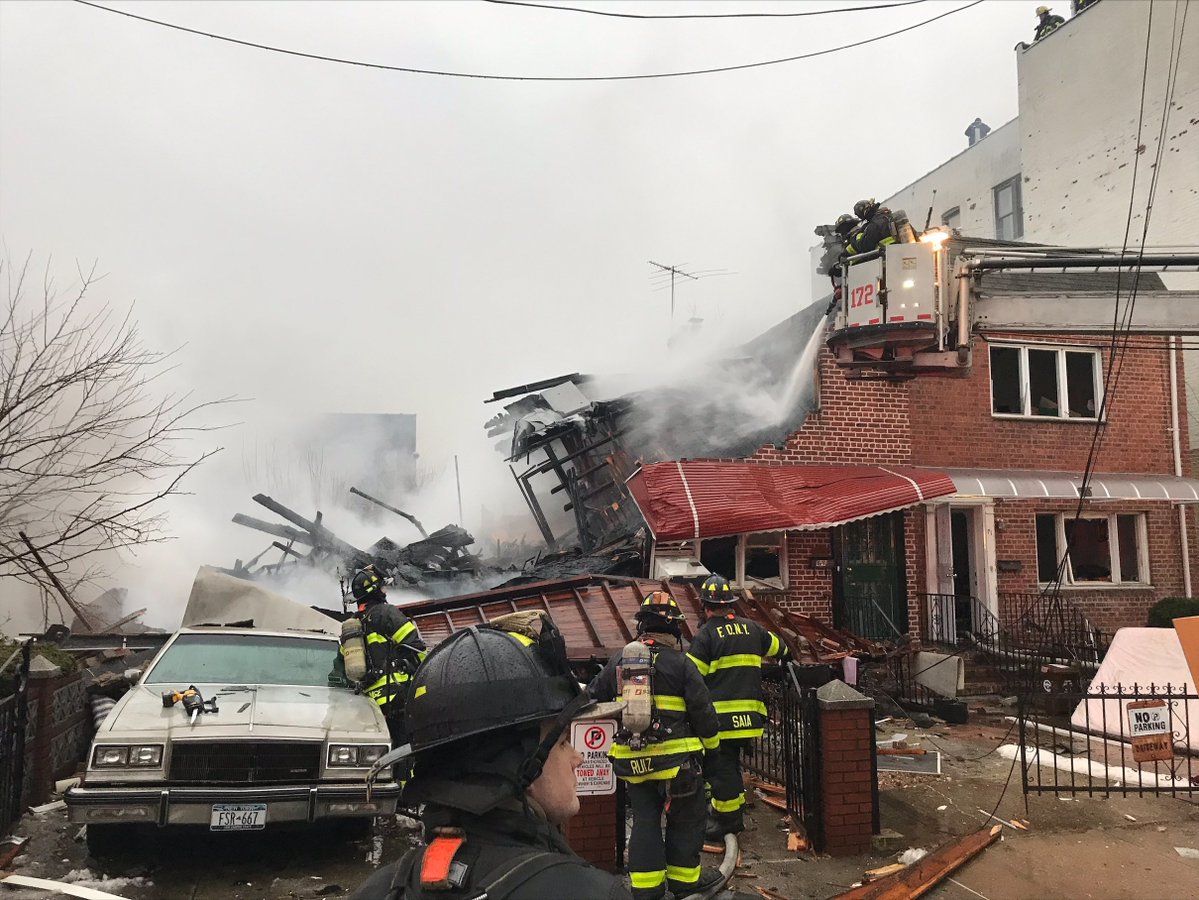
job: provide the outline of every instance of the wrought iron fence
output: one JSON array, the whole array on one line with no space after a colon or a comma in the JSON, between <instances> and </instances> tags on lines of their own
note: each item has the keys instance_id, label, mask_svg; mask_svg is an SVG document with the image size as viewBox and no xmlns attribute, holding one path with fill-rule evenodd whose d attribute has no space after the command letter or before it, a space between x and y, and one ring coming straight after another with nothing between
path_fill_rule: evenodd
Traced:
<instances>
[{"instance_id":1,"label":"wrought iron fence","mask_svg":"<svg viewBox=\"0 0 1199 900\"><path fill-rule=\"evenodd\" d=\"M28 716L27 701L28 674L32 643L27 642L9 659L5 671L8 675L5 681L11 685L9 694L0 699L0 836L7 834L12 826L20 817L23 810L24 768Z\"/></svg>"},{"instance_id":2,"label":"wrought iron fence","mask_svg":"<svg viewBox=\"0 0 1199 900\"><path fill-rule=\"evenodd\" d=\"M794 665L787 665L780 680L764 680L763 691L767 714L762 737L750 742L743 760L743 768L762 780L784 786L787 810L794 821L802 826L813 849L822 852L824 840L821 827L819 779L820 753L818 710L814 688L801 686Z\"/></svg>"},{"instance_id":3,"label":"wrought iron fence","mask_svg":"<svg viewBox=\"0 0 1199 900\"><path fill-rule=\"evenodd\" d=\"M1192 798L1199 794L1199 734L1192 727L1192 719L1199 726L1199 695L1185 685L1092 684L1089 688L1058 685L1047 681L1040 692L1034 692L1019 715L1019 747L1012 749L1020 755L1024 792L1110 796L1114 794L1167 794Z\"/></svg>"},{"instance_id":4,"label":"wrought iron fence","mask_svg":"<svg viewBox=\"0 0 1199 900\"><path fill-rule=\"evenodd\" d=\"M1003 593L998 596L998 617L979 598L940 594L920 594L920 613L925 641L961 651L977 651L978 655L990 657L995 669L995 677L1010 691L1023 692L1033 688L1044 663L1064 663L1094 672L1110 644L1110 635L1093 626L1083 613L1062 597L1037 593Z\"/></svg>"}]
</instances>

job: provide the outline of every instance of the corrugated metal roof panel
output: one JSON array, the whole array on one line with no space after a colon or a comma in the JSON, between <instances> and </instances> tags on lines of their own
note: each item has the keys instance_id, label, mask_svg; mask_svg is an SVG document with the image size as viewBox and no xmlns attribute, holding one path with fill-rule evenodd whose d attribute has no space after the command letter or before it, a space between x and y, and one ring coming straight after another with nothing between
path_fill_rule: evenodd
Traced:
<instances>
[{"instance_id":1,"label":"corrugated metal roof panel","mask_svg":"<svg viewBox=\"0 0 1199 900\"><path fill-rule=\"evenodd\" d=\"M894 466L809 466L738 462L676 461L643 466L626 482L656 540L681 540L783 530L818 530L912 506L927 500L954 493L956 488L947 475L939 470Z\"/></svg>"},{"instance_id":2,"label":"corrugated metal roof panel","mask_svg":"<svg viewBox=\"0 0 1199 900\"><path fill-rule=\"evenodd\" d=\"M957 495L1015 499L1079 499L1082 482L1081 474L1061 472L1021 470L948 469L947 473L955 485ZM1093 500L1152 500L1199 504L1199 479L1160 474L1120 474L1096 473L1091 477L1089 497Z\"/></svg>"},{"instance_id":3,"label":"corrugated metal roof panel","mask_svg":"<svg viewBox=\"0 0 1199 900\"><path fill-rule=\"evenodd\" d=\"M694 586L653 580L603 576L582 576L563 580L527 583L459 597L429 600L403 606L403 612L415 622L422 637L429 646L434 646L456 631L491 620L517 610L540 609L547 610L562 633L572 660L606 659L633 639L635 632L634 616L645 595L655 590L668 591L684 611L683 636L689 641L698 626L700 603Z\"/></svg>"}]
</instances>

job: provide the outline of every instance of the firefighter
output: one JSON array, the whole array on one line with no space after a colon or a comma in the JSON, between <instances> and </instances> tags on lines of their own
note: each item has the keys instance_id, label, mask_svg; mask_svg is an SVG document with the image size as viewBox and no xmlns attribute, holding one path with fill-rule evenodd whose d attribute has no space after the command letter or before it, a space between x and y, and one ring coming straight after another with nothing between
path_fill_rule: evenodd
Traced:
<instances>
[{"instance_id":1,"label":"firefighter","mask_svg":"<svg viewBox=\"0 0 1199 900\"><path fill-rule=\"evenodd\" d=\"M838 261L829 270L830 277L834 290L835 297L839 300L840 290L839 280L842 273L842 267L840 261L845 255L845 248L848 244L854 231L859 224L859 220L854 216L847 213L840 215L834 223L833 230L839 239L841 247Z\"/></svg>"},{"instance_id":2,"label":"firefighter","mask_svg":"<svg viewBox=\"0 0 1199 900\"><path fill-rule=\"evenodd\" d=\"M707 684L720 723L719 748L705 757L705 774L711 790L712 806L707 831L708 839L717 839L724 834L742 832L745 799L741 768L741 756L752 740L762 735L766 712L761 685L761 668L764 659L772 657L785 661L790 659L790 651L777 636L757 623L736 614L736 596L728 581L719 575L712 575L703 584L700 591L705 620L692 642L688 655Z\"/></svg>"},{"instance_id":3,"label":"firefighter","mask_svg":"<svg viewBox=\"0 0 1199 900\"><path fill-rule=\"evenodd\" d=\"M894 219L890 210L879 205L877 201L872 198L868 200L859 200L854 207L854 213L860 221L853 229L846 244L846 253L851 256L872 251L878 247L896 243Z\"/></svg>"},{"instance_id":4,"label":"firefighter","mask_svg":"<svg viewBox=\"0 0 1199 900\"><path fill-rule=\"evenodd\" d=\"M405 724L412 743L379 762L385 766L410 753L415 765L404 794L405 805L420 809L426 845L410 849L401 859L378 870L353 895L354 900L456 900L485 897L489 900L631 900L621 879L591 866L571 850L561 830L579 809L574 770L582 758L569 742L571 721L614 715L619 704L598 705L580 686L569 666L562 637L548 615L541 614L532 632L525 623L510 632L503 618L459 631L436 647L413 677Z\"/></svg>"},{"instance_id":5,"label":"firefighter","mask_svg":"<svg viewBox=\"0 0 1199 900\"><path fill-rule=\"evenodd\" d=\"M1040 40L1065 23L1065 20L1060 16L1052 15L1049 7L1045 6L1041 6L1036 9L1036 15L1039 21L1034 34L1034 43Z\"/></svg>"},{"instance_id":6,"label":"firefighter","mask_svg":"<svg viewBox=\"0 0 1199 900\"><path fill-rule=\"evenodd\" d=\"M716 885L723 877L718 871L700 866L706 803L702 782L702 754L718 747L718 721L703 680L682 652L680 622L685 616L667 592L655 591L646 596L636 615L638 637L613 657L589 685L588 692L598 700L611 700L620 692L625 701L621 730L616 733L610 755L615 774L624 782L633 820L628 850L628 867L635 900L659 900L668 888L679 898ZM638 679L647 692L637 695ZM665 835L661 826L664 807L666 811Z\"/></svg>"},{"instance_id":7,"label":"firefighter","mask_svg":"<svg viewBox=\"0 0 1199 900\"><path fill-rule=\"evenodd\" d=\"M364 693L380 705L387 721L393 747L402 745L407 739L404 733L403 716L409 678L424 658L426 648L413 622L396 607L387 603L382 578L372 565L356 572L351 582L351 593L358 606L358 615L362 623L366 649L366 676L362 684Z\"/></svg>"}]
</instances>

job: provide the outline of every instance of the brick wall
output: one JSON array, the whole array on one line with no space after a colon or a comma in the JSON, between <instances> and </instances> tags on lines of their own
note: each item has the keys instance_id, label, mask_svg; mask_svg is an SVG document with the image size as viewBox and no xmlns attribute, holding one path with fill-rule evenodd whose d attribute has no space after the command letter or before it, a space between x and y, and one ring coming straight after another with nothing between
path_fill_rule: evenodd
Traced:
<instances>
[{"instance_id":1,"label":"brick wall","mask_svg":"<svg viewBox=\"0 0 1199 900\"><path fill-rule=\"evenodd\" d=\"M1120 627L1145 625L1148 608L1162 597L1183 595L1182 563L1177 509L1163 502L1092 503L1087 512L1104 513L1144 513L1146 520L1151 587L1142 588L1118 586L1088 589L1084 587L1064 586L1061 595L1072 605L1080 609L1094 626L1110 633ZM1037 569L1035 517L1038 513L1061 513L1073 515L1077 504L1070 501L997 501L995 509L996 525L996 552L998 560L1019 560L1023 566L1019 572L998 571L998 590L1001 596L1008 592L1035 592L1039 590ZM1192 575L1196 574L1196 545L1191 543Z\"/></svg>"},{"instance_id":2,"label":"brick wall","mask_svg":"<svg viewBox=\"0 0 1199 900\"><path fill-rule=\"evenodd\" d=\"M849 380L827 350L821 352L819 371L820 408L780 445L762 445L747 459L774 464L906 464L932 467L1037 469L1081 473L1086 464L1094 423L1052 419L997 419L991 415L989 343L977 339L972 371L964 378L925 376L903 383ZM1168 339L1138 336L1140 347L1127 350L1117 389L1109 401L1108 423L1095 471L1173 474ZM1183 594L1177 510L1156 501L1119 509L1148 514L1152 589L1115 589L1069 592L1102 629L1143 623L1143 612L1159 597ZM831 555L830 532L792 532L787 537L789 587L784 602L788 608L832 621L833 570L809 568L810 557ZM998 559L1020 559L1024 565L1022 573L999 573L999 592L1036 590L1034 513L1064 511L1067 504L1032 506L1010 505L1013 529L997 532ZM909 628L919 632L918 595L925 591L925 522L922 508L904 513L905 553ZM1199 579L1199 510L1192 509L1188 529L1194 579ZM1105 346L1103 337L1069 337L1069 345ZM1180 437L1188 474L1190 443L1184 427ZM1186 422L1185 397L1180 420Z\"/></svg>"},{"instance_id":3,"label":"brick wall","mask_svg":"<svg viewBox=\"0 0 1199 900\"><path fill-rule=\"evenodd\" d=\"M870 708L830 709L822 708L820 714L822 830L824 852L834 856L861 854L870 851L874 809L874 776L870 746L873 733L871 718L872 712Z\"/></svg>"},{"instance_id":4,"label":"brick wall","mask_svg":"<svg viewBox=\"0 0 1199 900\"><path fill-rule=\"evenodd\" d=\"M617 809L616 794L604 796L585 795L580 797L580 811L569 823L566 834L570 847L583 858L599 868L609 872L617 872L618 864L616 851Z\"/></svg>"},{"instance_id":5,"label":"brick wall","mask_svg":"<svg viewBox=\"0 0 1199 900\"><path fill-rule=\"evenodd\" d=\"M818 531L788 532L787 537L788 591L782 605L796 612L813 616L825 621L832 621L832 568L812 569L809 562L812 557L831 557L831 531Z\"/></svg>"},{"instance_id":6,"label":"brick wall","mask_svg":"<svg viewBox=\"0 0 1199 900\"><path fill-rule=\"evenodd\" d=\"M826 349L821 351L819 371L820 409L809 415L799 430L789 436L781 447L771 444L764 445L747 458L751 460L780 463L899 464L910 462L912 446L908 410L908 385L877 381L852 381L846 378L845 370L837 367L830 352Z\"/></svg>"},{"instance_id":7,"label":"brick wall","mask_svg":"<svg viewBox=\"0 0 1199 900\"><path fill-rule=\"evenodd\" d=\"M915 379L908 388L911 402L912 462L918 465L968 468L1024 468L1081 473L1085 466L1095 423L1064 419L1001 419L991 416L989 343L975 340L971 375L958 379L925 377ZM1108 421L1096 472L1151 472L1173 474L1169 393L1169 357L1165 338L1138 336L1137 344L1153 344L1160 349L1129 349L1120 370L1118 388L1108 400ZM1070 337L1069 344L1104 347L1103 337ZM1103 354L1102 367L1106 374L1107 356Z\"/></svg>"}]
</instances>

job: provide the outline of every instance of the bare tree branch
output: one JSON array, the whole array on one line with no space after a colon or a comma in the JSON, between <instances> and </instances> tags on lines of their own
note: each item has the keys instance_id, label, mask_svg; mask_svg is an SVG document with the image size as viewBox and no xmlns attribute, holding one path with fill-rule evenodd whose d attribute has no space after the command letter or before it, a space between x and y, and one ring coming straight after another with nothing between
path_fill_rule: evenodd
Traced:
<instances>
[{"instance_id":1,"label":"bare tree branch","mask_svg":"<svg viewBox=\"0 0 1199 900\"><path fill-rule=\"evenodd\" d=\"M72 582L87 583L98 575L88 560L107 551L167 540L161 501L181 493L181 480L218 450L184 452L187 440L222 426L205 424L203 414L234 399L201 400L159 389L160 379L171 371L173 354L143 348L131 310L122 312L88 294L99 280L95 267L76 266L78 281L66 294L58 292L48 261L39 288L33 288L31 255L15 268L10 258L0 259L0 283L8 288L0 314L0 575L47 587L48 577L31 559L32 550L17 537L22 530L60 578L73 566ZM54 594L42 591L47 614Z\"/></svg>"}]
</instances>

